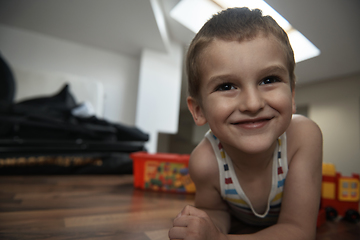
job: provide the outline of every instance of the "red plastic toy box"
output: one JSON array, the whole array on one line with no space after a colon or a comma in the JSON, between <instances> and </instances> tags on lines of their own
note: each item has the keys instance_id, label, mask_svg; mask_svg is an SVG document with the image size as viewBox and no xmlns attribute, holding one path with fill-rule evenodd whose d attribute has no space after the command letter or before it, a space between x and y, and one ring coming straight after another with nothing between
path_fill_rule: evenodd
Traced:
<instances>
[{"instance_id":1,"label":"red plastic toy box","mask_svg":"<svg viewBox=\"0 0 360 240\"><path fill-rule=\"evenodd\" d=\"M188 169L189 155L170 154L164 153L151 154L144 152L137 152L135 153L129 154L133 161L134 183L134 187L146 190L150 190L183 193L195 193L195 186L190 177Z\"/></svg>"}]
</instances>

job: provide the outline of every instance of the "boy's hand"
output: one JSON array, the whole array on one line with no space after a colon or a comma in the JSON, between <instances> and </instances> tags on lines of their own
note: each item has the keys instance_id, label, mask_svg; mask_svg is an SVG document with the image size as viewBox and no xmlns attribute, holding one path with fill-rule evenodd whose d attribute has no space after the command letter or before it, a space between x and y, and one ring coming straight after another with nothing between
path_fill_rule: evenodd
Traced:
<instances>
[{"instance_id":1,"label":"boy's hand","mask_svg":"<svg viewBox=\"0 0 360 240\"><path fill-rule=\"evenodd\" d=\"M188 205L182 210L174 220L173 226L169 231L169 238L172 239L197 240L218 240L227 239L225 235L216 227L210 218L207 213L194 207Z\"/></svg>"}]
</instances>

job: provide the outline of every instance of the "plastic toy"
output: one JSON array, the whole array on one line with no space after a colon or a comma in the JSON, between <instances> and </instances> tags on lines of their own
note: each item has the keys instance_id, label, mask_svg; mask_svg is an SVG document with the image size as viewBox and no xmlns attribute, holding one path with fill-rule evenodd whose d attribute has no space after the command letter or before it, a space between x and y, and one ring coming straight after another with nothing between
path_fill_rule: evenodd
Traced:
<instances>
[{"instance_id":1,"label":"plastic toy","mask_svg":"<svg viewBox=\"0 0 360 240\"><path fill-rule=\"evenodd\" d=\"M360 220L359 208L360 192L360 178L359 174L354 174L350 177L346 177L341 175L341 173L337 172L334 164L327 163L323 163L323 171L322 182L321 199L320 210L318 220L318 225L321 224L322 218L321 213L325 211L327 221L328 220L333 220L339 216L340 216L347 220L352 222L356 222Z\"/></svg>"},{"instance_id":2,"label":"plastic toy","mask_svg":"<svg viewBox=\"0 0 360 240\"><path fill-rule=\"evenodd\" d=\"M192 181L189 174L188 167L189 155L169 154L162 153L152 154L144 152L131 153L130 155L133 160L134 172L134 187L147 190L182 193L195 193L195 185Z\"/></svg>"}]
</instances>

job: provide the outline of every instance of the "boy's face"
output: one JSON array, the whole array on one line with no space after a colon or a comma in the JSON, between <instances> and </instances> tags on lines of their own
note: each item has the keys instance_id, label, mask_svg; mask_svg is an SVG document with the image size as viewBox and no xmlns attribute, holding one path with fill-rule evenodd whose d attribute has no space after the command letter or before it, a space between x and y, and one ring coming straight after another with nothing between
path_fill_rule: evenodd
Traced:
<instances>
[{"instance_id":1,"label":"boy's face","mask_svg":"<svg viewBox=\"0 0 360 240\"><path fill-rule=\"evenodd\" d=\"M239 42L216 40L211 43L201 56L202 63L200 69L202 74L200 89L201 104L193 98L188 97L188 106L193 115L196 124L201 125L208 123L212 131L220 140L225 149L232 147L248 153L258 153L270 148L274 142L289 126L293 112L295 112L294 93L291 88L286 56L281 46L272 35L265 37L261 35L252 40Z\"/></svg>"}]
</instances>

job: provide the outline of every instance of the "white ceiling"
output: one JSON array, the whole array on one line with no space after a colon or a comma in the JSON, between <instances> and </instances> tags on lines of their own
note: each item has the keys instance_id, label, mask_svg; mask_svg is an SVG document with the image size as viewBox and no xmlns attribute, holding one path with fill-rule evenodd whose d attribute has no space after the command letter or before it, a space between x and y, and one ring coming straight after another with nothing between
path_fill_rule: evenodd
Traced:
<instances>
[{"instance_id":1,"label":"white ceiling","mask_svg":"<svg viewBox=\"0 0 360 240\"><path fill-rule=\"evenodd\" d=\"M20 0L0 0L0 24L29 30L110 51L114 51L133 56L138 57L144 47L160 51L166 51L165 43L154 14L150 0ZM321 50L321 55L315 58L298 63L296 69L298 84L307 83L313 81L328 79L360 72L360 0L267 0L266 2L274 8ZM159 0L163 9L170 38L174 41L180 42L186 47L194 35L193 33L169 17L169 12L180 0Z\"/></svg>"},{"instance_id":2,"label":"white ceiling","mask_svg":"<svg viewBox=\"0 0 360 240\"><path fill-rule=\"evenodd\" d=\"M165 51L165 47L161 37L155 17L149 0L29 0L0 0L0 24L21 28L83 44L112 51L119 51L119 52L136 56L140 54L142 47Z\"/></svg>"}]
</instances>

